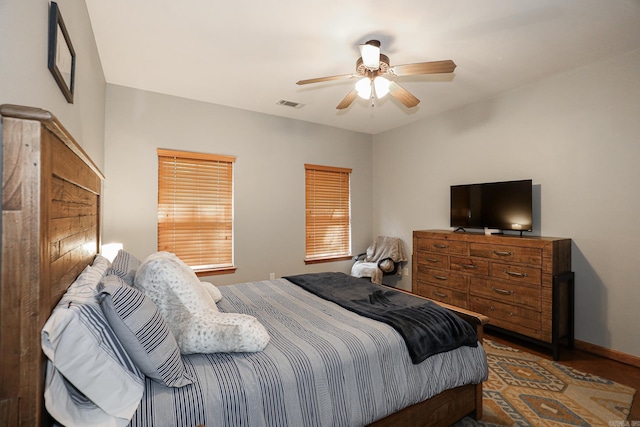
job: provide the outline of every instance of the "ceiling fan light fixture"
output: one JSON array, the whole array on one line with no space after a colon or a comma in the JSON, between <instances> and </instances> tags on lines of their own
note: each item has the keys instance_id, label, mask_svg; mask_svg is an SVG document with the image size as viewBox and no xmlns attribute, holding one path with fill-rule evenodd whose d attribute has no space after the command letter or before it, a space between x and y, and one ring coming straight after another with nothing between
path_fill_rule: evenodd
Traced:
<instances>
[{"instance_id":1,"label":"ceiling fan light fixture","mask_svg":"<svg viewBox=\"0 0 640 427\"><path fill-rule=\"evenodd\" d=\"M390 90L390 81L385 78L381 76L377 76L373 81L376 97L381 98L388 94Z\"/></svg>"},{"instance_id":2,"label":"ceiling fan light fixture","mask_svg":"<svg viewBox=\"0 0 640 427\"><path fill-rule=\"evenodd\" d=\"M368 100L373 107L376 98L380 99L388 94L408 108L416 107L421 101L393 80L386 79L382 76L400 77L417 75L430 74L452 73L457 65L451 60L432 61L391 66L388 56L380 52L380 42L376 40L370 40L359 46L362 55L357 58L355 73L323 77L297 81L298 85L355 78L360 79L337 106L336 109L343 110L351 106L358 96Z\"/></svg>"},{"instance_id":3,"label":"ceiling fan light fixture","mask_svg":"<svg viewBox=\"0 0 640 427\"><path fill-rule=\"evenodd\" d=\"M371 82L370 78L366 77L361 79L356 83L355 88L359 96L364 99L369 99L371 96L372 87L371 86Z\"/></svg>"},{"instance_id":4,"label":"ceiling fan light fixture","mask_svg":"<svg viewBox=\"0 0 640 427\"><path fill-rule=\"evenodd\" d=\"M360 50L363 64L367 69L372 70L378 70L380 63L380 42L376 40L370 40L364 44L360 45Z\"/></svg>"}]
</instances>

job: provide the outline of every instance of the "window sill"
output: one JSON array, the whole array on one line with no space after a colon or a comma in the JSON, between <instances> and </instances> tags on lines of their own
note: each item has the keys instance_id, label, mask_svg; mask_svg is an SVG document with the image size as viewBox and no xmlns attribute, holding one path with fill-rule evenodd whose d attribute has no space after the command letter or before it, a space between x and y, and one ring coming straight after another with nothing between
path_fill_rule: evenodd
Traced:
<instances>
[{"instance_id":1,"label":"window sill","mask_svg":"<svg viewBox=\"0 0 640 427\"><path fill-rule=\"evenodd\" d=\"M195 273L197 277L209 276L227 274L232 274L236 272L237 267L233 266L229 267L225 267L212 269L206 269L194 270Z\"/></svg>"},{"instance_id":2,"label":"window sill","mask_svg":"<svg viewBox=\"0 0 640 427\"><path fill-rule=\"evenodd\" d=\"M354 256L348 255L344 255L346 256L341 256L331 257L321 258L305 259L304 261L306 265L313 264L332 262L348 260L352 260Z\"/></svg>"}]
</instances>

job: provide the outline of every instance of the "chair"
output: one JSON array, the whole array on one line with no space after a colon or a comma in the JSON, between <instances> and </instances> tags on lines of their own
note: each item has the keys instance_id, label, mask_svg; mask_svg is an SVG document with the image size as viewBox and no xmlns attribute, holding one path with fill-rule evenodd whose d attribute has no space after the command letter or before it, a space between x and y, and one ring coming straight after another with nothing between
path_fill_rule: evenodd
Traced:
<instances>
[{"instance_id":1,"label":"chair","mask_svg":"<svg viewBox=\"0 0 640 427\"><path fill-rule=\"evenodd\" d=\"M382 284L382 276L396 274L401 263L407 261L402 240L396 237L378 236L371 246L368 247L366 252L358 255L354 258L355 264L352 266L351 275L355 277L370 277L373 283Z\"/></svg>"}]
</instances>

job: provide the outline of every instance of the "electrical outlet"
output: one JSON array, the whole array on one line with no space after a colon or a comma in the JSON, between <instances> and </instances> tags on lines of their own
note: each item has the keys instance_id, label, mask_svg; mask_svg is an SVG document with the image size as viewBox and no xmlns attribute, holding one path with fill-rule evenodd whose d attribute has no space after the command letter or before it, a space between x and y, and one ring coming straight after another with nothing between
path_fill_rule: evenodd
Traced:
<instances>
[{"instance_id":1,"label":"electrical outlet","mask_svg":"<svg viewBox=\"0 0 640 427\"><path fill-rule=\"evenodd\" d=\"M409 268L407 267L405 267L403 273L406 276L410 275L409 274Z\"/></svg>"},{"instance_id":2,"label":"electrical outlet","mask_svg":"<svg viewBox=\"0 0 640 427\"><path fill-rule=\"evenodd\" d=\"M270 273L269 275L269 279L272 280L276 279L275 278L275 273Z\"/></svg>"}]
</instances>

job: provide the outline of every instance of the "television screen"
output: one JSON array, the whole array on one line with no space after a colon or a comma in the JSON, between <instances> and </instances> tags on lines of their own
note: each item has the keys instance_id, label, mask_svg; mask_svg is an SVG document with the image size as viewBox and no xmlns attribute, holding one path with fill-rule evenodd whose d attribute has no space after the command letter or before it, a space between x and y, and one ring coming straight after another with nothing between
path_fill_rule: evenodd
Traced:
<instances>
[{"instance_id":1,"label":"television screen","mask_svg":"<svg viewBox=\"0 0 640 427\"><path fill-rule=\"evenodd\" d=\"M457 185L451 186L451 208L450 223L451 227L466 228L490 228L503 230L532 231L532 180L485 183L479 184Z\"/></svg>"}]
</instances>

